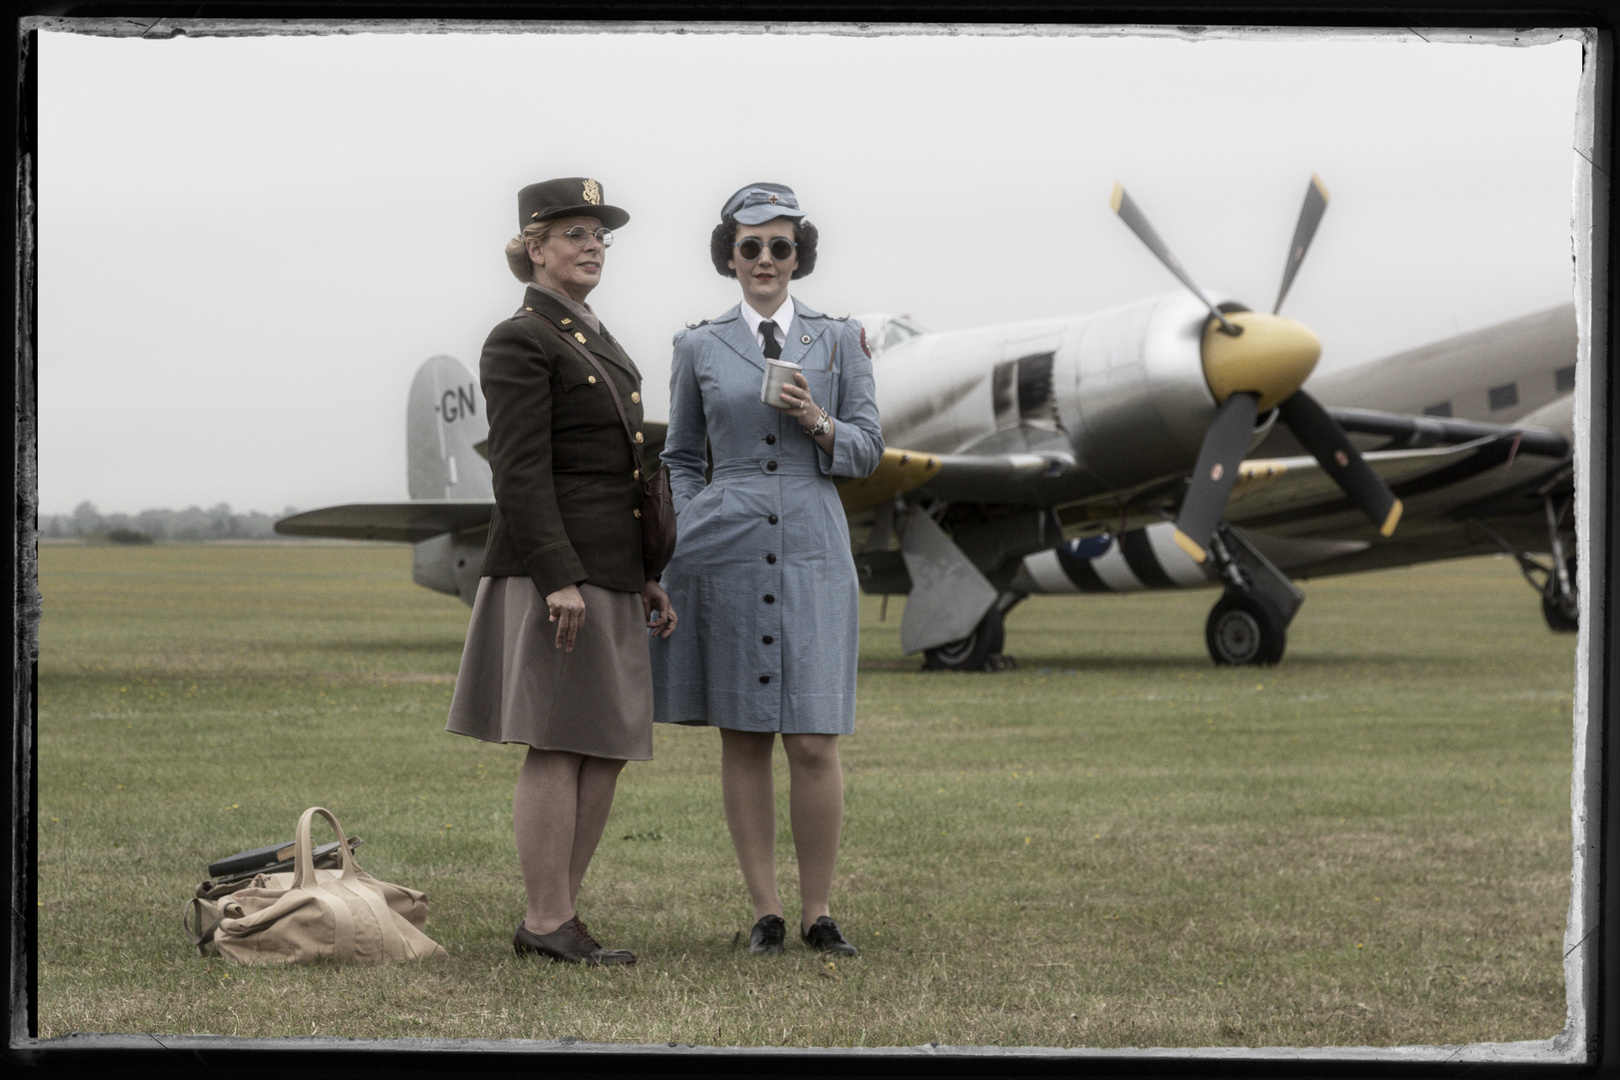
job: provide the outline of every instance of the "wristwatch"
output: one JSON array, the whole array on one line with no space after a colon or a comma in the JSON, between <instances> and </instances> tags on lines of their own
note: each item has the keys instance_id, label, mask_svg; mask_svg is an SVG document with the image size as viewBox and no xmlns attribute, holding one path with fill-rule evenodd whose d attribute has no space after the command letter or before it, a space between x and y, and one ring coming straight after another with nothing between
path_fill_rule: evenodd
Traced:
<instances>
[{"instance_id":1,"label":"wristwatch","mask_svg":"<svg viewBox=\"0 0 1620 1080\"><path fill-rule=\"evenodd\" d=\"M825 409L823 409L819 420L807 433L813 438L826 434L830 430L832 419Z\"/></svg>"}]
</instances>

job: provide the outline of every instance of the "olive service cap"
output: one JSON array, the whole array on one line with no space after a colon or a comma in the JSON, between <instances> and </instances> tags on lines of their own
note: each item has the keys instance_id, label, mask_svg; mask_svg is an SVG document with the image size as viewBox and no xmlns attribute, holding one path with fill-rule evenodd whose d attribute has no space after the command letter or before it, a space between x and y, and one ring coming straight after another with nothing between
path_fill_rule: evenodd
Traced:
<instances>
[{"instance_id":1,"label":"olive service cap","mask_svg":"<svg viewBox=\"0 0 1620 1080\"><path fill-rule=\"evenodd\" d=\"M803 218L804 214L792 189L785 185L761 182L746 186L735 193L725 204L721 212L721 222L732 219L743 225L756 225L777 217Z\"/></svg>"},{"instance_id":2,"label":"olive service cap","mask_svg":"<svg viewBox=\"0 0 1620 1080\"><path fill-rule=\"evenodd\" d=\"M560 217L580 215L597 217L608 229L619 229L629 221L629 214L620 208L604 204L601 185L594 179L579 177L550 180L525 186L518 194L519 231L528 225Z\"/></svg>"}]
</instances>

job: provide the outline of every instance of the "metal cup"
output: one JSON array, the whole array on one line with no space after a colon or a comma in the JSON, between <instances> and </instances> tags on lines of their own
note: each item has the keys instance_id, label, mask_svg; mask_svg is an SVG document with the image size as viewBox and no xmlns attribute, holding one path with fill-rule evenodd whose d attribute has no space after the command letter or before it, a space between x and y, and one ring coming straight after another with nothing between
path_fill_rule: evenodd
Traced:
<instances>
[{"instance_id":1,"label":"metal cup","mask_svg":"<svg viewBox=\"0 0 1620 1080\"><path fill-rule=\"evenodd\" d=\"M779 359L767 360L760 401L778 410L787 411L793 407L782 402L781 395L784 387L796 385L793 378L794 374L802 370L802 365Z\"/></svg>"}]
</instances>

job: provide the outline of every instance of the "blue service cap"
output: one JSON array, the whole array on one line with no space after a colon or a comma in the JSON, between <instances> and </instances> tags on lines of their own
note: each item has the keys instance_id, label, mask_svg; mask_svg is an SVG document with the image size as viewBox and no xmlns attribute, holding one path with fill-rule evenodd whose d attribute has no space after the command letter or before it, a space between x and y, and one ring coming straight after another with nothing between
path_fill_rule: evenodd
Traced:
<instances>
[{"instance_id":1,"label":"blue service cap","mask_svg":"<svg viewBox=\"0 0 1620 1080\"><path fill-rule=\"evenodd\" d=\"M761 182L745 186L728 199L721 212L721 220L733 219L740 224L755 225L779 217L803 218L805 213L799 207L797 199L791 188L785 185Z\"/></svg>"}]
</instances>

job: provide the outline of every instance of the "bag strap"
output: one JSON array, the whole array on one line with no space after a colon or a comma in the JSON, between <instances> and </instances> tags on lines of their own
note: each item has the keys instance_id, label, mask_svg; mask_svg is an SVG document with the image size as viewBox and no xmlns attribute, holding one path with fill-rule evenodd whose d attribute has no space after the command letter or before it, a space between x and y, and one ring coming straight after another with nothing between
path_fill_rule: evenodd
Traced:
<instances>
[{"instance_id":1,"label":"bag strap","mask_svg":"<svg viewBox=\"0 0 1620 1080\"><path fill-rule=\"evenodd\" d=\"M641 445L636 440L621 398L614 382L598 360L578 339L571 336L550 318L525 306L524 311L551 326L564 341L580 353L595 370L607 386L632 449L638 475L642 475L642 464Z\"/></svg>"},{"instance_id":2,"label":"bag strap","mask_svg":"<svg viewBox=\"0 0 1620 1080\"><path fill-rule=\"evenodd\" d=\"M300 816L295 837L294 876L289 886L290 890L315 886L317 881L312 854L311 828L313 817L318 813L329 822L336 834L342 859L341 878L352 879L358 872L345 832L335 816L327 809L320 807L310 807Z\"/></svg>"},{"instance_id":3,"label":"bag strap","mask_svg":"<svg viewBox=\"0 0 1620 1080\"><path fill-rule=\"evenodd\" d=\"M199 956L206 956L221 922L221 916L218 904L207 899L193 897L184 904L182 912L182 929L188 941L198 948Z\"/></svg>"}]
</instances>

